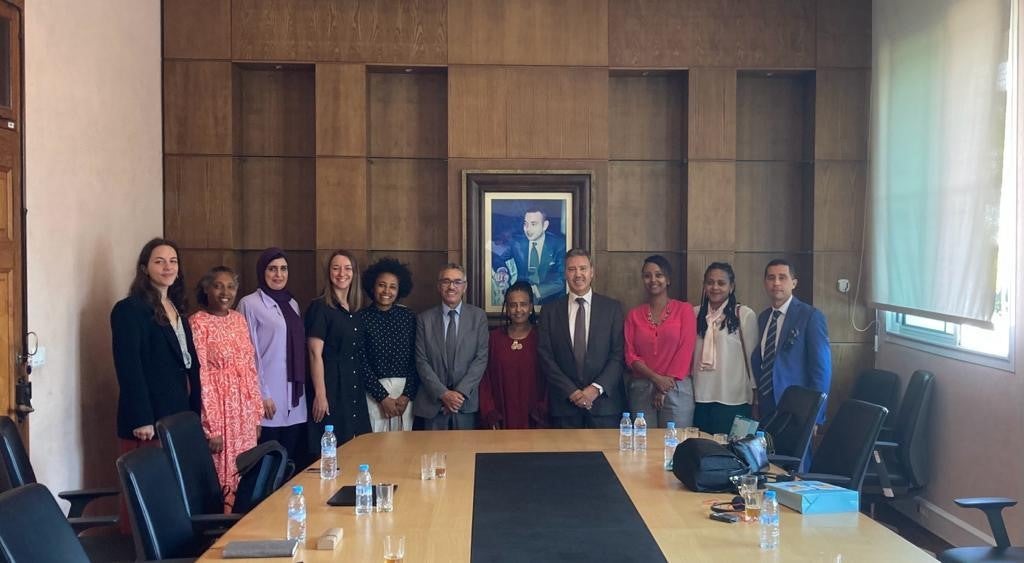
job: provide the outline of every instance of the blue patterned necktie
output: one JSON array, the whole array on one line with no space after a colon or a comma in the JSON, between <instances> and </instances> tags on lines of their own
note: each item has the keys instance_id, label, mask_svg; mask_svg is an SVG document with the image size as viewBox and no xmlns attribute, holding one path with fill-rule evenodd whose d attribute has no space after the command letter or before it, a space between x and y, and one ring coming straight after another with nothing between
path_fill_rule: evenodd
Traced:
<instances>
[{"instance_id":1,"label":"blue patterned necktie","mask_svg":"<svg viewBox=\"0 0 1024 563\"><path fill-rule=\"evenodd\" d=\"M761 395L768 398L773 397L773 385L772 378L776 352L776 345L778 325L778 319L781 314L781 310L773 310L767 329L761 365L761 375L758 385Z\"/></svg>"}]
</instances>

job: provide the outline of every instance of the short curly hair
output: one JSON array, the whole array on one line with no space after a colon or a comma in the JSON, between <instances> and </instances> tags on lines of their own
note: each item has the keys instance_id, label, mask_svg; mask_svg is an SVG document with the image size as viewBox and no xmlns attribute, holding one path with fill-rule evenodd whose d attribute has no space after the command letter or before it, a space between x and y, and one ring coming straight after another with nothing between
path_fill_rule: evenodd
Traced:
<instances>
[{"instance_id":1,"label":"short curly hair","mask_svg":"<svg viewBox=\"0 0 1024 563\"><path fill-rule=\"evenodd\" d=\"M363 289L371 301L374 301L374 287L379 276L386 273L394 275L398 280L399 289L397 297L399 300L405 298L411 293L413 286L412 276L411 272L407 266L396 259L389 257L385 257L380 259L369 267L362 273L361 280Z\"/></svg>"}]
</instances>

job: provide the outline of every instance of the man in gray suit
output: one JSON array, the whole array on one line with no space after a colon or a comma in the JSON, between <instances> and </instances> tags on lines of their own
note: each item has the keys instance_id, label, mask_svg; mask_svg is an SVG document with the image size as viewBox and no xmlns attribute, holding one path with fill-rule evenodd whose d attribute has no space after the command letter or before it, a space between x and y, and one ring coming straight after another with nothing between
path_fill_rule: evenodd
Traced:
<instances>
[{"instance_id":1,"label":"man in gray suit","mask_svg":"<svg viewBox=\"0 0 1024 563\"><path fill-rule=\"evenodd\" d=\"M474 429L479 402L478 388L487 364L489 335L486 314L482 309L463 302L467 282L464 267L449 262L440 272L437 285L443 303L426 311L417 317L416 363L421 385L413 405L413 414L417 417L416 426L425 430Z\"/></svg>"},{"instance_id":2,"label":"man in gray suit","mask_svg":"<svg viewBox=\"0 0 1024 563\"><path fill-rule=\"evenodd\" d=\"M540 317L538 352L541 367L547 378L549 386L550 410L553 426L557 428L615 428L625 406L623 381L624 355L623 314L621 304L616 300L594 293L591 286L594 275L592 260L587 250L573 249L566 254L565 275L570 291L568 295L544 306Z\"/></svg>"}]
</instances>

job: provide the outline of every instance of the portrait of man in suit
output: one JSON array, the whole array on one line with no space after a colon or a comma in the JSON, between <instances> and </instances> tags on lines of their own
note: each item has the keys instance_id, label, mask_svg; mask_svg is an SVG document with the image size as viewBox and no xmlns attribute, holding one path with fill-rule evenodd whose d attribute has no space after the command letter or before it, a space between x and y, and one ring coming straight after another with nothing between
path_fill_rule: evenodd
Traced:
<instances>
[{"instance_id":1,"label":"portrait of man in suit","mask_svg":"<svg viewBox=\"0 0 1024 563\"><path fill-rule=\"evenodd\" d=\"M617 300L595 293L592 288L595 271L590 254L584 249L572 249L565 256L565 276L570 292L543 308L539 323L538 346L539 363L548 383L549 406L552 423L555 428L615 428L625 407L625 391L623 381L624 359L624 317L621 304Z\"/></svg>"},{"instance_id":2,"label":"portrait of man in suit","mask_svg":"<svg viewBox=\"0 0 1024 563\"><path fill-rule=\"evenodd\" d=\"M564 276L566 243L566 235L559 231L557 224L552 222L550 214L553 207L560 210L564 218L564 203L557 200L546 202L530 201L520 202L520 208L525 210L515 216L520 223L517 232L505 241L496 236L492 240L491 305L500 306L503 301L504 291L514 283L521 280L528 281L533 289L535 302L539 305L545 305L565 295L566 285Z\"/></svg>"},{"instance_id":3,"label":"portrait of man in suit","mask_svg":"<svg viewBox=\"0 0 1024 563\"><path fill-rule=\"evenodd\" d=\"M413 413L417 419L415 425L426 430L471 429L475 428L475 414L479 407L478 388L487 364L489 335L486 313L480 308L464 302L467 280L465 269L461 265L448 263L439 272L437 287L442 303L418 315L415 351L417 371L420 379L420 387L413 405Z\"/></svg>"}]
</instances>

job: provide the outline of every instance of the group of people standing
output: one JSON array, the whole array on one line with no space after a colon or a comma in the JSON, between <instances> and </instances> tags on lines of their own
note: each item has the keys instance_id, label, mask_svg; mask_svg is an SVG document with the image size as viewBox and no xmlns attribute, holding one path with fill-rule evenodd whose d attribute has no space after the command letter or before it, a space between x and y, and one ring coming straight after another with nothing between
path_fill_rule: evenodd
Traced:
<instances>
[{"instance_id":1,"label":"group of people standing","mask_svg":"<svg viewBox=\"0 0 1024 563\"><path fill-rule=\"evenodd\" d=\"M142 247L128 297L117 303L111 314L114 361L120 388L117 429L123 451L154 443L154 423L162 417L189 409L199 413L229 506L237 485L234 458L260 441L277 439L299 465L314 460L325 425L332 424L340 444L370 431L493 428L614 428L623 410L645 411L651 426L698 426L709 433L726 432L736 415L769 414L785 387L798 383L828 392L830 373L827 332L821 313L791 296L797 280L790 264L773 260L765 270L765 288L774 305L759 316L736 301L734 269L727 263L714 262L705 271L701 304L696 307L668 296L673 279L671 264L658 254L645 259L640 272L647 300L624 315L620 302L592 291L595 267L587 250L571 249L565 254L564 275L568 293L546 302L538 316L533 285L527 280L515 282L504 293L501 325L489 331L486 312L464 301L468 280L464 267L449 262L440 269L436 284L441 303L417 315L399 302L412 291L412 276L406 265L387 257L361 271L353 254L340 249L326 263L323 292L303 312L288 288L288 258L280 248L265 249L256 263L258 288L235 304L239 276L223 265L206 272L194 289L198 308L189 316L177 245L167 239L154 239Z\"/></svg>"}]
</instances>

